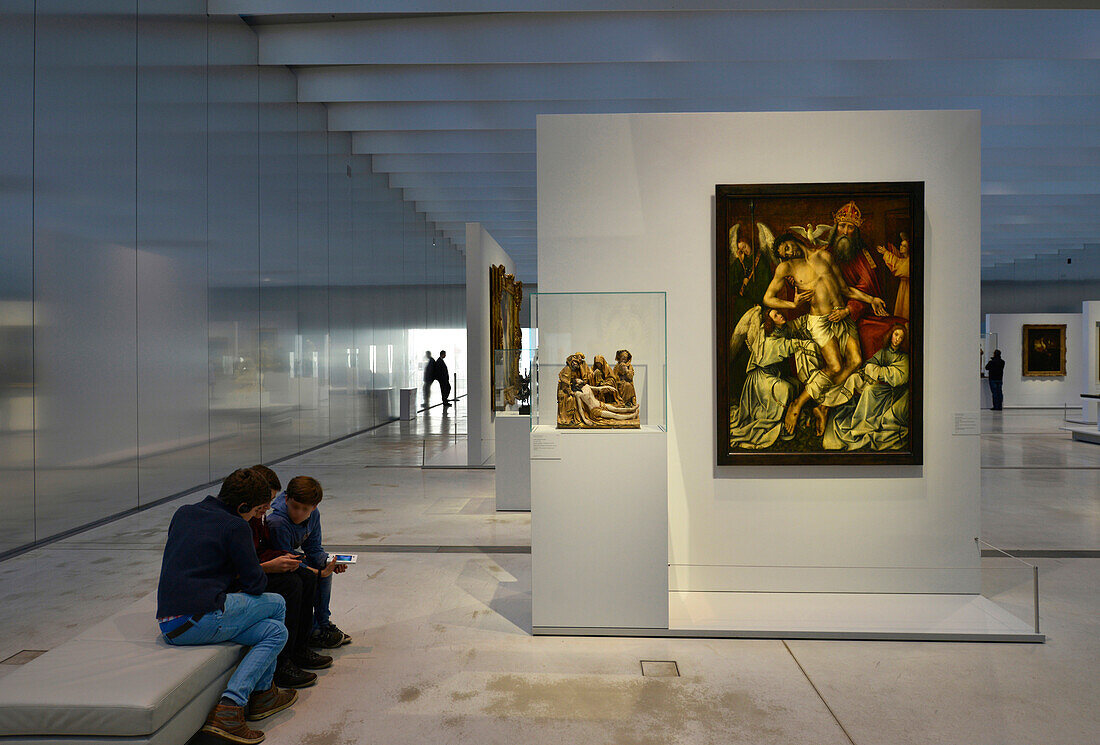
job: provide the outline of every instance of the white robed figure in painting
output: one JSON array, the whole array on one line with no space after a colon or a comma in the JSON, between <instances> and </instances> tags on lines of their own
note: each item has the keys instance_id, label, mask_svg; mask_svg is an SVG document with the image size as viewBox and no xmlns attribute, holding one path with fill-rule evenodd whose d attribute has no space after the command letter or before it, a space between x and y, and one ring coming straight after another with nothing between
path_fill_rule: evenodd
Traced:
<instances>
[{"instance_id":1,"label":"white robed figure in painting","mask_svg":"<svg viewBox=\"0 0 1100 745\"><path fill-rule=\"evenodd\" d=\"M731 338L731 360L746 344L750 354L745 382L742 388L739 404L731 410L731 447L759 450L772 446L778 439L791 440L794 434L785 431L782 425L786 409L799 393L799 386L783 374L788 368L787 359L808 342L789 338L781 332L787 322L784 316L774 309L765 315L761 306L754 306L746 312L739 321Z\"/></svg>"},{"instance_id":2,"label":"white robed figure in painting","mask_svg":"<svg viewBox=\"0 0 1100 745\"><path fill-rule=\"evenodd\" d=\"M903 349L907 338L907 331L902 325L895 325L890 331L888 344L866 362L861 371L861 378L865 383L858 398L853 397L849 403L836 409L823 438L823 447L828 450L858 450L868 446L875 451L906 449L909 434L910 406L908 386L910 375L910 357Z\"/></svg>"}]
</instances>

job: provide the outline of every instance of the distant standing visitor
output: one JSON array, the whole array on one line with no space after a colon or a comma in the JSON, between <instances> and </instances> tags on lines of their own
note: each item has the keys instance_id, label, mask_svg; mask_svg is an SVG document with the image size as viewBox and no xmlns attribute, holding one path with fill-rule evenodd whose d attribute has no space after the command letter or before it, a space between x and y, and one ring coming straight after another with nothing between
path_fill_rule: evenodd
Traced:
<instances>
[{"instance_id":1,"label":"distant standing visitor","mask_svg":"<svg viewBox=\"0 0 1100 745\"><path fill-rule=\"evenodd\" d=\"M425 365L423 377L423 389L424 409L430 408L430 397L432 384L435 379L435 369L436 361L432 356L430 350L425 353L427 361Z\"/></svg>"},{"instance_id":2,"label":"distant standing visitor","mask_svg":"<svg viewBox=\"0 0 1100 745\"><path fill-rule=\"evenodd\" d=\"M444 360L446 354L445 350L441 350L438 357L435 361L434 369L435 373L435 378L439 381L444 404L444 409L450 407L449 399L451 387L448 368Z\"/></svg>"},{"instance_id":3,"label":"distant standing visitor","mask_svg":"<svg viewBox=\"0 0 1100 745\"><path fill-rule=\"evenodd\" d=\"M1001 356L1001 351L998 349L993 352L993 356L986 365L985 368L988 373L988 382L992 397L992 410L997 411L1002 410L1003 404L1003 371L1005 363Z\"/></svg>"}]
</instances>

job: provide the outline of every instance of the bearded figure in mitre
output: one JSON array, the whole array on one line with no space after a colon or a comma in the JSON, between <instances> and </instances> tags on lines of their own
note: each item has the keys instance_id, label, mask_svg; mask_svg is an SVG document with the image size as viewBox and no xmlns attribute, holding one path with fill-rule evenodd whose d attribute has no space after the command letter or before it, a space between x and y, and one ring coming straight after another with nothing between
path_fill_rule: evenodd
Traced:
<instances>
[{"instance_id":1,"label":"bearded figure in mitre","mask_svg":"<svg viewBox=\"0 0 1100 745\"><path fill-rule=\"evenodd\" d=\"M864 220L858 207L854 201L850 201L834 213L834 225L828 242L824 249L830 253L848 285L876 298L883 298L883 286L878 274L878 267L861 233ZM847 309L859 332L861 348L863 359L868 359L883 348L888 333L893 326L898 325L908 328L908 319L891 316L876 316L870 305L860 300L848 299Z\"/></svg>"}]
</instances>

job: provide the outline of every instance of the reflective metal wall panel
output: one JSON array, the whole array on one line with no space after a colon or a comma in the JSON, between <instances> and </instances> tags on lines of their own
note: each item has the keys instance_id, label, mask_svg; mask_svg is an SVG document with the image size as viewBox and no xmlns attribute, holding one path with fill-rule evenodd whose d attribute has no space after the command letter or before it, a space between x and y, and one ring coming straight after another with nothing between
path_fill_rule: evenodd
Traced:
<instances>
[{"instance_id":1,"label":"reflective metal wall panel","mask_svg":"<svg viewBox=\"0 0 1100 745\"><path fill-rule=\"evenodd\" d=\"M287 69L280 67L260 67L259 74L259 229L260 305L259 340L261 387L261 460L267 463L299 451L299 390L297 348L298 327L297 152L298 131L295 76Z\"/></svg>"},{"instance_id":2,"label":"reflective metal wall panel","mask_svg":"<svg viewBox=\"0 0 1100 745\"><path fill-rule=\"evenodd\" d=\"M0 6L0 99L4 104L0 109L0 229L3 269L0 273L0 383L0 479L4 485L0 493L0 509L4 516L4 529L0 534L0 553L34 540L33 417L33 274L33 136L34 0L5 0Z\"/></svg>"},{"instance_id":3,"label":"reflective metal wall panel","mask_svg":"<svg viewBox=\"0 0 1100 745\"><path fill-rule=\"evenodd\" d=\"M135 21L134 2L38 0L36 26L34 179L35 183L35 450L37 533L39 539L138 505L135 340Z\"/></svg>"},{"instance_id":4,"label":"reflective metal wall panel","mask_svg":"<svg viewBox=\"0 0 1100 745\"><path fill-rule=\"evenodd\" d=\"M352 204L353 246L351 254L349 275L353 280L351 301L352 305L354 347L360 350L356 358L355 375L358 384L352 403L354 414L354 429L362 429L376 425L374 394L375 383L372 371L372 352L376 358L374 326L376 315L369 289L377 277L385 272L380 248L378 230L379 212L376 197L371 188L370 157L353 157L352 176Z\"/></svg>"},{"instance_id":5,"label":"reflective metal wall panel","mask_svg":"<svg viewBox=\"0 0 1100 745\"><path fill-rule=\"evenodd\" d=\"M329 239L327 206L329 189L328 167L327 114L321 104L298 104L298 287L300 434L300 447L304 449L319 445L328 439L329 431L328 351L329 333L328 303Z\"/></svg>"},{"instance_id":6,"label":"reflective metal wall panel","mask_svg":"<svg viewBox=\"0 0 1100 745\"><path fill-rule=\"evenodd\" d=\"M0 0L0 223L5 271L0 276L0 503L6 519L0 554L222 477L235 468L275 459L395 419L400 387L419 387L420 350L409 350L410 329L462 327L464 264L460 254L372 166L371 156L352 155L349 134L327 132L327 111L319 104L297 104L297 80L285 67L257 66L257 36L241 19L207 16L204 0Z\"/></svg>"},{"instance_id":7,"label":"reflective metal wall panel","mask_svg":"<svg viewBox=\"0 0 1100 745\"><path fill-rule=\"evenodd\" d=\"M255 34L239 19L209 19L208 192L208 285L210 417L210 454L212 479L217 479L239 467L252 465L260 461L260 361L258 210L258 69L256 65L257 44Z\"/></svg>"},{"instance_id":8,"label":"reflective metal wall panel","mask_svg":"<svg viewBox=\"0 0 1100 745\"><path fill-rule=\"evenodd\" d=\"M352 217L352 158L350 152L350 136L345 133L328 133L329 157L329 259L330 359L329 370L330 382L329 393L330 438L336 438L358 429L355 403L358 396L359 383L358 362L359 350L355 343L353 293L356 278L352 272L355 250Z\"/></svg>"},{"instance_id":9,"label":"reflective metal wall panel","mask_svg":"<svg viewBox=\"0 0 1100 745\"><path fill-rule=\"evenodd\" d=\"M209 389L207 374L206 68L207 38L205 3L200 0L143 0L139 5L137 32L137 393L140 501L147 503L187 489L209 479Z\"/></svg>"}]
</instances>

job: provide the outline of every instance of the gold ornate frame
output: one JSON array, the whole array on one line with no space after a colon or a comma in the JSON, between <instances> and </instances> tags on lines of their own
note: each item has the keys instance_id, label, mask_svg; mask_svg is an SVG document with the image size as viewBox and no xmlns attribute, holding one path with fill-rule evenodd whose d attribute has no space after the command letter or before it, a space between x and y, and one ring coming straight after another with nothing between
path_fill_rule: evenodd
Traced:
<instances>
[{"instance_id":1,"label":"gold ornate frame","mask_svg":"<svg viewBox=\"0 0 1100 745\"><path fill-rule=\"evenodd\" d=\"M1022 377L1063 377L1067 375L1066 362L1066 332L1067 326L1063 324L1023 324L1021 334L1022 352L1021 356L1022 372ZM1029 350L1031 337L1029 331L1057 331L1059 339L1059 370L1032 370Z\"/></svg>"},{"instance_id":2,"label":"gold ornate frame","mask_svg":"<svg viewBox=\"0 0 1100 745\"><path fill-rule=\"evenodd\" d=\"M503 387L503 401L499 406L496 397L497 385L495 360L490 361L490 401L492 410L504 410L506 406L515 404L520 389L519 352L523 342L519 318L522 301L522 282L516 280L514 274L506 274L504 265L490 265L489 270L490 298L490 340L491 354L495 355L497 350L516 350L508 361L507 378Z\"/></svg>"}]
</instances>

